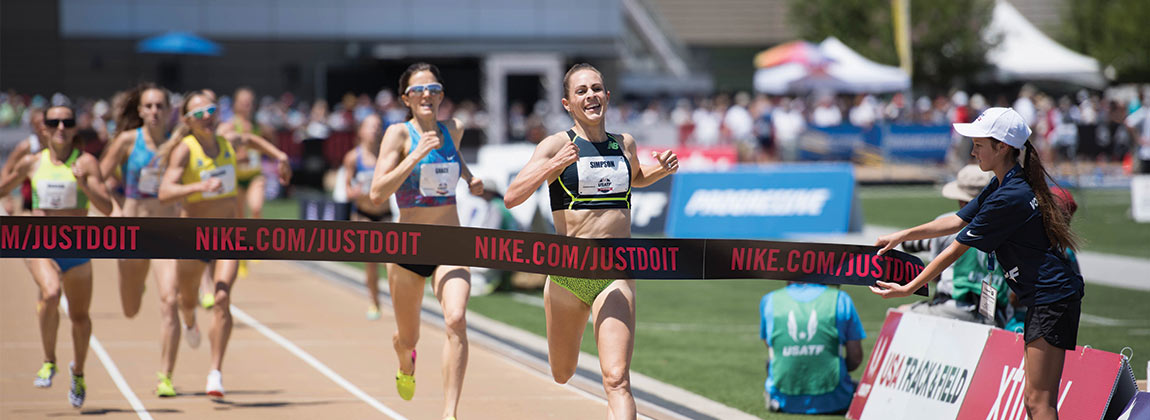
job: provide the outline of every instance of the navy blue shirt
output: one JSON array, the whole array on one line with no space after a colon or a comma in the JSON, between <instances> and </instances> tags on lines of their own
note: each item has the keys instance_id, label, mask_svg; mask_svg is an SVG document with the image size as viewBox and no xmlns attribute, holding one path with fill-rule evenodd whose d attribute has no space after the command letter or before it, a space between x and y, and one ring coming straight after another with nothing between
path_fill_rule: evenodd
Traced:
<instances>
[{"instance_id":1,"label":"navy blue shirt","mask_svg":"<svg viewBox=\"0 0 1150 420\"><path fill-rule=\"evenodd\" d=\"M1017 165L1006 174L1002 183L996 178L973 200L960 210L956 215L969 224L957 234L956 241L988 253L993 252L1004 271L1009 286L1019 297L1021 303L1027 306L1053 303L1072 296L1080 298L1083 294L1084 283L1081 274L1065 255L1052 247L1046 234L1043 220L1033 191L1021 176L1021 167Z\"/></svg>"}]
</instances>

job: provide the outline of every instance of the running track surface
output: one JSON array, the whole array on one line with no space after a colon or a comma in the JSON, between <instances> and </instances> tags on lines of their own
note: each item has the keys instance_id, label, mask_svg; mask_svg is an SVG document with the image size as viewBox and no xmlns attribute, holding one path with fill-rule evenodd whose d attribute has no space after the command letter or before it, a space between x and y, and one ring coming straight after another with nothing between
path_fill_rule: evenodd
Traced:
<instances>
[{"instance_id":1,"label":"running track surface","mask_svg":"<svg viewBox=\"0 0 1150 420\"><path fill-rule=\"evenodd\" d=\"M442 407L441 349L446 336L440 328L422 325L417 370L417 391L413 401L402 401L395 392L394 375L398 365L390 344L395 322L386 304L380 321L365 321L366 297L363 292L319 277L293 263L265 261L250 265L251 275L237 281L233 301L234 328L223 367L226 398L215 402L203 394L210 358L208 329L212 321L208 311L196 310L204 342L193 351L182 338L173 380L179 396L161 399L155 396L156 373L160 368L160 332L158 287L150 274L140 313L133 319L124 318L120 305L117 271L114 260L93 260L95 276L92 307L93 341L86 362L87 400L82 410L73 409L66 400L70 381L66 365L73 359L70 321L62 311L56 351L59 370L50 389L33 388L32 380L43 359L35 312L37 288L22 259L0 259L0 419L50 418L97 414L103 419L250 419L254 418L299 419L376 418L439 419ZM458 417L462 419L582 419L606 417L606 402L568 386L555 384L546 372L537 372L473 341Z\"/></svg>"}]
</instances>

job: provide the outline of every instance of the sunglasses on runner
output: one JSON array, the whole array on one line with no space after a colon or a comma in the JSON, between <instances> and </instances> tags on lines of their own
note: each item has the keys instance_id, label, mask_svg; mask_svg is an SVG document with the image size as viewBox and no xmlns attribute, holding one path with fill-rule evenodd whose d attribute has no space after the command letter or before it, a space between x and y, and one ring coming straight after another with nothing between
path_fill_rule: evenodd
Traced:
<instances>
[{"instance_id":1,"label":"sunglasses on runner","mask_svg":"<svg viewBox=\"0 0 1150 420\"><path fill-rule=\"evenodd\" d=\"M443 94L444 90L442 84L438 83L427 83L429 84L415 85L407 87L404 93L405 94L413 93L417 95L422 95L425 91L433 95Z\"/></svg>"},{"instance_id":2,"label":"sunglasses on runner","mask_svg":"<svg viewBox=\"0 0 1150 420\"><path fill-rule=\"evenodd\" d=\"M73 118L66 119L45 119L44 122L45 126L51 129L55 129L62 123L65 128L72 128L76 126L76 120Z\"/></svg>"},{"instance_id":3,"label":"sunglasses on runner","mask_svg":"<svg viewBox=\"0 0 1150 420\"><path fill-rule=\"evenodd\" d=\"M215 114L217 109L218 108L214 105L207 106L188 111L185 115L187 117L191 117L197 119L204 119L209 117Z\"/></svg>"}]
</instances>

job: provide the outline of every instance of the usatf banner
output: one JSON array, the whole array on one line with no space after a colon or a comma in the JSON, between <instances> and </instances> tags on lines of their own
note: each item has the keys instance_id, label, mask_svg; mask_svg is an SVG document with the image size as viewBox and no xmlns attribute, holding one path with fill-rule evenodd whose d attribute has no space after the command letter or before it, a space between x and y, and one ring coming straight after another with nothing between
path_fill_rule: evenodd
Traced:
<instances>
[{"instance_id":1,"label":"usatf banner","mask_svg":"<svg viewBox=\"0 0 1150 420\"><path fill-rule=\"evenodd\" d=\"M486 229L416 224L283 220L162 218L29 217L0 217L0 258L19 258L224 259L267 259L349 261L471 266L587 278L662 279L735 279L758 278L832 284L871 285L877 280L906 284L924 269L921 259L893 250L879 257L874 246L742 240L679 239L585 239L546 234ZM916 293L926 296L926 287Z\"/></svg>"}]
</instances>

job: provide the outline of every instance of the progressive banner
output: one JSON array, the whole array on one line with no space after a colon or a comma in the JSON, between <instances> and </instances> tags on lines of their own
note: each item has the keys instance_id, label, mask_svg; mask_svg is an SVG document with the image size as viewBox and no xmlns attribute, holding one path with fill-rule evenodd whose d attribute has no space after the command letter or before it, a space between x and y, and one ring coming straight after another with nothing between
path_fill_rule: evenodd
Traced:
<instances>
[{"instance_id":1,"label":"progressive banner","mask_svg":"<svg viewBox=\"0 0 1150 420\"><path fill-rule=\"evenodd\" d=\"M877 280L906 284L924 269L920 258L893 250L881 256L876 255L877 247L868 246L749 240L674 239L584 239L548 234L474 228L415 224L286 220L161 218L17 217L0 216L0 258L225 259L267 259L345 261L471 266L585 278L662 279L738 279L757 278L830 284L873 285ZM927 295L925 287L915 293Z\"/></svg>"}]
</instances>

